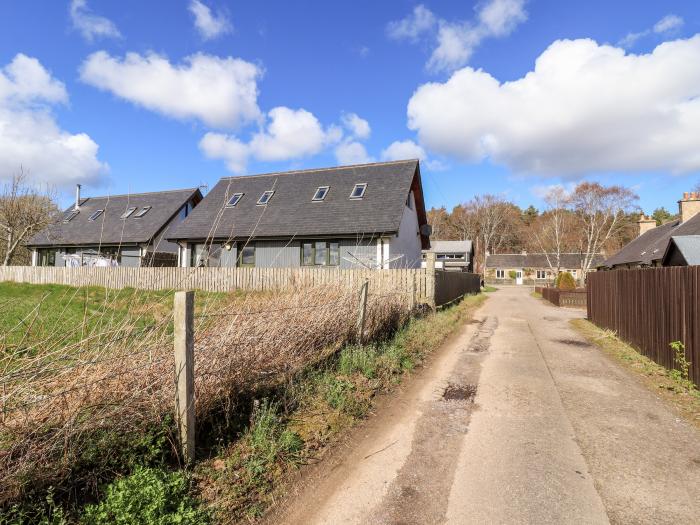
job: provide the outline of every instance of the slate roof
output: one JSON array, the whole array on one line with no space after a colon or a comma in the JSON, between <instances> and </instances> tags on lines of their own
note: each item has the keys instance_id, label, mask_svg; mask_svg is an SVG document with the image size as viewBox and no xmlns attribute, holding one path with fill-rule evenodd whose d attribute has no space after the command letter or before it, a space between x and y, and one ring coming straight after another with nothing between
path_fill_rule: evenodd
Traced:
<instances>
[{"instance_id":1,"label":"slate roof","mask_svg":"<svg viewBox=\"0 0 700 525\"><path fill-rule=\"evenodd\" d=\"M199 206L167 236L170 240L265 238L282 238L312 236L348 236L398 232L409 190L414 190L419 226L426 223L418 159L390 162L222 178L214 187ZM362 199L355 200L348 198L356 183L367 183L366 191ZM324 201L312 202L317 187L328 186L329 190ZM255 205L261 195L266 190L274 190L274 194L267 205ZM224 206L234 193L245 194L234 207ZM423 237L423 245L427 248L428 238Z\"/></svg>"},{"instance_id":2,"label":"slate roof","mask_svg":"<svg viewBox=\"0 0 700 525\"><path fill-rule=\"evenodd\" d=\"M672 237L676 237L692 235L700 235L700 213L682 223L678 220L671 221L646 232L626 245L622 249L602 263L601 266L610 268L617 265L632 264L651 265L653 261L662 259Z\"/></svg>"},{"instance_id":3,"label":"slate roof","mask_svg":"<svg viewBox=\"0 0 700 525\"><path fill-rule=\"evenodd\" d=\"M545 253L528 253L526 254L491 254L486 257L486 268L549 268L549 264ZM573 269L582 268L583 256L578 253L564 253L560 255L560 264L561 268ZM602 256L596 256L593 261L592 267L595 267L602 260ZM555 261L555 254L550 254L550 260Z\"/></svg>"},{"instance_id":4,"label":"slate roof","mask_svg":"<svg viewBox=\"0 0 700 525\"><path fill-rule=\"evenodd\" d=\"M81 199L79 214L68 223L62 221L73 209L73 204L61 214L58 221L32 237L27 244L31 247L54 246L101 245L147 243L157 235L169 222L185 203L194 198L196 202L202 199L201 192L196 188L125 195L89 197ZM119 218L128 207L137 207L136 212L126 219ZM143 217L137 218L133 216L146 205L152 207ZM89 217L99 209L106 210L95 220L90 222Z\"/></svg>"},{"instance_id":5,"label":"slate roof","mask_svg":"<svg viewBox=\"0 0 700 525\"><path fill-rule=\"evenodd\" d=\"M466 240L460 241L454 240L431 240L430 243L431 244L430 251L442 253L471 253L472 249L472 240Z\"/></svg>"},{"instance_id":6,"label":"slate roof","mask_svg":"<svg viewBox=\"0 0 700 525\"><path fill-rule=\"evenodd\" d=\"M700 235L686 235L684 236L672 237L663 259L665 264L670 253L670 251L675 245L675 249L681 254L687 265L700 265Z\"/></svg>"}]
</instances>

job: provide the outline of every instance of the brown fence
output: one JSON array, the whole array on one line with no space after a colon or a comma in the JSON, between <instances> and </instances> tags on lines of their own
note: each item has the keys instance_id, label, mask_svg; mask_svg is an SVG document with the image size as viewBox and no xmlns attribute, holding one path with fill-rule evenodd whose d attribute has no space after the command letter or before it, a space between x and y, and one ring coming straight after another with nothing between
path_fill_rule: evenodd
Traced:
<instances>
[{"instance_id":1,"label":"brown fence","mask_svg":"<svg viewBox=\"0 0 700 525\"><path fill-rule=\"evenodd\" d=\"M670 369L674 367L674 355L668 344L674 341L680 341L685 345L686 359L691 362L690 375L695 384L700 384L700 307L698 303L700 288L700 266L635 270L622 270L590 273L587 278L588 302L588 319L600 327L613 330L623 339L635 346L640 352L661 365Z\"/></svg>"},{"instance_id":2,"label":"brown fence","mask_svg":"<svg viewBox=\"0 0 700 525\"><path fill-rule=\"evenodd\" d=\"M358 289L367 279L375 293L400 292L414 294L416 300L439 306L451 301L466 293L477 293L479 289L479 276L470 273L435 271L432 275L428 269L403 269L381 270L324 268L164 268L110 268L20 267L0 267L0 280L36 284L59 284L73 286L98 286L116 289L131 288L153 290L182 290L193 289L217 292L225 292L234 290L253 291L296 289L330 284Z\"/></svg>"},{"instance_id":3,"label":"brown fence","mask_svg":"<svg viewBox=\"0 0 700 525\"><path fill-rule=\"evenodd\" d=\"M561 290L556 288L546 287L536 287L535 291L541 294L543 298L557 306L564 307L571 307L586 308L587 304L587 294L585 289L569 290Z\"/></svg>"}]
</instances>

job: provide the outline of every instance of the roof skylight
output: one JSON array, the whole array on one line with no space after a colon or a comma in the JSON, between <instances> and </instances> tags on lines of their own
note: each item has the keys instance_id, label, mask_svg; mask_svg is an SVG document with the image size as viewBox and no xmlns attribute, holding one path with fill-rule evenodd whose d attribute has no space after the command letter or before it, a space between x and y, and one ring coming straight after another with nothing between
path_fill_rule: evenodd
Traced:
<instances>
[{"instance_id":1,"label":"roof skylight","mask_svg":"<svg viewBox=\"0 0 700 525\"><path fill-rule=\"evenodd\" d=\"M134 215L134 218L140 218L147 214L149 210L153 207L151 206L148 206L144 207L140 210Z\"/></svg>"},{"instance_id":2,"label":"roof skylight","mask_svg":"<svg viewBox=\"0 0 700 525\"><path fill-rule=\"evenodd\" d=\"M312 199L314 201L323 201L328 193L329 189L329 186L322 186L318 187Z\"/></svg>"},{"instance_id":3,"label":"roof skylight","mask_svg":"<svg viewBox=\"0 0 700 525\"><path fill-rule=\"evenodd\" d=\"M90 216L88 220L90 221L94 221L95 220L102 214L104 210L102 209L98 209Z\"/></svg>"},{"instance_id":4,"label":"roof skylight","mask_svg":"<svg viewBox=\"0 0 700 525\"><path fill-rule=\"evenodd\" d=\"M266 205L270 200L274 193L274 190L270 190L263 192L263 193L257 202L258 205Z\"/></svg>"},{"instance_id":5,"label":"roof skylight","mask_svg":"<svg viewBox=\"0 0 700 525\"><path fill-rule=\"evenodd\" d=\"M242 193L234 193L229 200L226 205L226 207L232 207L236 206L241 199L244 194Z\"/></svg>"},{"instance_id":6,"label":"roof skylight","mask_svg":"<svg viewBox=\"0 0 700 525\"><path fill-rule=\"evenodd\" d=\"M360 184L355 184L349 198L352 199L362 199L365 193L366 187L367 187L367 183L358 183Z\"/></svg>"},{"instance_id":7,"label":"roof skylight","mask_svg":"<svg viewBox=\"0 0 700 525\"><path fill-rule=\"evenodd\" d=\"M72 211L64 217L63 222L66 223L70 222L73 219L80 213L79 210L74 210Z\"/></svg>"},{"instance_id":8,"label":"roof skylight","mask_svg":"<svg viewBox=\"0 0 700 525\"><path fill-rule=\"evenodd\" d=\"M126 210L121 216L120 218L122 219L126 219L127 218L133 214L137 208L135 207L130 207L126 209Z\"/></svg>"}]
</instances>

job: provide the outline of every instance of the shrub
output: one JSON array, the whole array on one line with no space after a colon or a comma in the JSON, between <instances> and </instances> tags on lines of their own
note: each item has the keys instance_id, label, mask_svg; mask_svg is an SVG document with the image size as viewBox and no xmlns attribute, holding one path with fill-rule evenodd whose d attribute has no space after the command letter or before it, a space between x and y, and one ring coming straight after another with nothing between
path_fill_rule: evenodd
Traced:
<instances>
[{"instance_id":1,"label":"shrub","mask_svg":"<svg viewBox=\"0 0 700 525\"><path fill-rule=\"evenodd\" d=\"M560 272L556 279L556 287L561 290L576 290L576 283L572 275L568 272Z\"/></svg>"},{"instance_id":2,"label":"shrub","mask_svg":"<svg viewBox=\"0 0 700 525\"><path fill-rule=\"evenodd\" d=\"M97 504L86 506L81 519L82 523L91 525L124 524L163 525L178 524L182 525L206 523L209 521L207 512L198 508L196 501L189 495L190 482L183 472L168 472L164 470L139 467L129 476L117 480L107 487L105 500Z\"/></svg>"},{"instance_id":3,"label":"shrub","mask_svg":"<svg viewBox=\"0 0 700 525\"><path fill-rule=\"evenodd\" d=\"M510 270L508 273L510 279L515 280L517 276L517 272L513 270Z\"/></svg>"}]
</instances>

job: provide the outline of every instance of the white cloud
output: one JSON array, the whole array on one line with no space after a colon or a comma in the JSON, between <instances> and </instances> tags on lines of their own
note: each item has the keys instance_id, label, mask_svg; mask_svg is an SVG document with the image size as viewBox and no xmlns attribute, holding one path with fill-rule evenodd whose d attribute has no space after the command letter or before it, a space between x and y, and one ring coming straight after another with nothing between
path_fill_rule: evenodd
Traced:
<instances>
[{"instance_id":1,"label":"white cloud","mask_svg":"<svg viewBox=\"0 0 700 525\"><path fill-rule=\"evenodd\" d=\"M18 53L11 63L0 70L0 180L9 178L23 167L33 180L59 186L63 186L76 182L94 182L107 171L107 166L97 159L98 145L85 133L72 134L59 128L51 111L51 104L68 103L68 95L62 82L52 77L37 59Z\"/></svg>"},{"instance_id":2,"label":"white cloud","mask_svg":"<svg viewBox=\"0 0 700 525\"><path fill-rule=\"evenodd\" d=\"M585 39L556 41L537 59L534 70L514 81L501 83L486 72L467 67L453 74L447 82L421 85L408 102L408 128L417 131L421 145L435 152L474 162L489 158L520 173L532 173L549 176L574 176L595 172L622 171L657 171L688 172L700 169L700 152L697 139L700 135L700 34L690 39L662 43L652 53L643 55L625 54L624 50Z\"/></svg>"},{"instance_id":3,"label":"white cloud","mask_svg":"<svg viewBox=\"0 0 700 525\"><path fill-rule=\"evenodd\" d=\"M86 0L72 0L69 8L69 12L73 25L88 42L92 42L95 38L103 37L108 38L120 38L121 34L114 23L105 17L93 14L87 5Z\"/></svg>"},{"instance_id":4,"label":"white cloud","mask_svg":"<svg viewBox=\"0 0 700 525\"><path fill-rule=\"evenodd\" d=\"M191 0L189 7L190 12L195 16L195 26L201 37L205 40L213 39L222 35L233 31L233 27L227 15L222 12L218 12L215 16L212 12L210 8L199 0Z\"/></svg>"},{"instance_id":5,"label":"white cloud","mask_svg":"<svg viewBox=\"0 0 700 525\"><path fill-rule=\"evenodd\" d=\"M387 32L390 38L417 41L423 36L430 35L435 41L435 46L427 63L427 68L432 71L451 71L464 65L468 62L476 48L487 38L507 36L521 23L528 19L524 6L526 0L488 0L476 5L476 19L472 21L450 21L438 18L428 9L422 5L417 6L411 15L399 21L390 22L387 27Z\"/></svg>"},{"instance_id":6,"label":"white cloud","mask_svg":"<svg viewBox=\"0 0 700 525\"><path fill-rule=\"evenodd\" d=\"M422 147L411 140L406 140L402 141L396 141L391 144L381 152L381 159L387 161L413 159L425 160L427 157L426 151Z\"/></svg>"},{"instance_id":7,"label":"white cloud","mask_svg":"<svg viewBox=\"0 0 700 525\"><path fill-rule=\"evenodd\" d=\"M680 17L673 14L669 14L660 19L651 29L647 29L639 32L630 32L617 44L625 48L631 48L641 39L650 35L655 34L663 36L670 36L676 34L683 25L685 21Z\"/></svg>"},{"instance_id":8,"label":"white cloud","mask_svg":"<svg viewBox=\"0 0 700 525\"><path fill-rule=\"evenodd\" d=\"M335 148L335 155L338 162L341 165L363 164L367 163L374 162L374 158L369 155L368 154L364 145L356 141L348 140L349 141L344 141Z\"/></svg>"},{"instance_id":9,"label":"white cloud","mask_svg":"<svg viewBox=\"0 0 700 525\"><path fill-rule=\"evenodd\" d=\"M664 17L656 23L653 27L653 31L658 34L662 34L676 31L684 24L684 20L680 17L673 14L669 14Z\"/></svg>"},{"instance_id":10,"label":"white cloud","mask_svg":"<svg viewBox=\"0 0 700 525\"><path fill-rule=\"evenodd\" d=\"M185 58L183 64L171 64L166 57L152 53L143 56L137 53L128 53L124 59L113 57L103 50L90 55L83 63L80 69L81 80L133 103L170 117L180 119L198 119L211 127L232 128L260 118L260 111L257 104L258 89L257 82L263 71L257 65L232 57L223 58L199 53Z\"/></svg>"},{"instance_id":11,"label":"white cloud","mask_svg":"<svg viewBox=\"0 0 700 525\"><path fill-rule=\"evenodd\" d=\"M368 139L371 133L371 128L368 121L360 117L354 113L344 113L341 117L341 121L348 131L354 136L359 139Z\"/></svg>"},{"instance_id":12,"label":"white cloud","mask_svg":"<svg viewBox=\"0 0 700 525\"><path fill-rule=\"evenodd\" d=\"M253 135L249 142L244 142L234 136L211 132L207 133L199 143L200 148L208 158L224 160L228 168L235 173L241 173L245 171L249 159L264 161L284 161L307 157L317 154L326 147L340 140L342 134L337 127L332 126L324 130L317 118L311 113L303 109L296 110L285 107L276 107L268 112L268 121L266 126Z\"/></svg>"}]
</instances>

